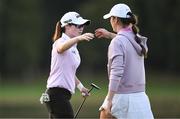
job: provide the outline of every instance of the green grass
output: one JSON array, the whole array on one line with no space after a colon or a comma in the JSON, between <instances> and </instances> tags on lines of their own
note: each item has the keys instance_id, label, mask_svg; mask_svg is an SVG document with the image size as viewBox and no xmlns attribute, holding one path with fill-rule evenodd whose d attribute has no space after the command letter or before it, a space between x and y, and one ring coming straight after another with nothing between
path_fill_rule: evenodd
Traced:
<instances>
[{"instance_id":1,"label":"green grass","mask_svg":"<svg viewBox=\"0 0 180 119\"><path fill-rule=\"evenodd\" d=\"M11 118L12 117L26 117L30 118L41 117L48 117L47 110L44 105L39 104L39 98L42 92L45 90L46 80L39 80L39 81L26 83L15 83L17 82L3 83L0 87L0 118L7 117ZM156 117L175 117L180 117L180 76L176 75L159 73L147 73L147 93L150 99L153 111ZM94 89L91 93L91 96L87 98L87 99L80 113L79 112L79 117L98 117L99 114L98 109L102 102L107 92L108 81L106 75L94 75L88 76L90 75L83 75L79 76L85 86L88 88L90 88L91 81L92 82L98 85L102 90L98 90ZM83 100L78 90L73 96L71 101L73 105L75 112Z\"/></svg>"}]
</instances>

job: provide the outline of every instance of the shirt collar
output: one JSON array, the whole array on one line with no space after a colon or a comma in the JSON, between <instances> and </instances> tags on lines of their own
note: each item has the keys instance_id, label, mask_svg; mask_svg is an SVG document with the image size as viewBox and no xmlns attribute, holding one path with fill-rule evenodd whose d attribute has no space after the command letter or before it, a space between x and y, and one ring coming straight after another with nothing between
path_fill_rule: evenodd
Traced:
<instances>
[{"instance_id":1,"label":"shirt collar","mask_svg":"<svg viewBox=\"0 0 180 119\"><path fill-rule=\"evenodd\" d=\"M118 34L120 34L125 31L126 32L127 31L131 32L129 31L132 31L132 28L131 27L128 27L124 28L119 31L118 30Z\"/></svg>"},{"instance_id":2,"label":"shirt collar","mask_svg":"<svg viewBox=\"0 0 180 119\"><path fill-rule=\"evenodd\" d=\"M62 33L62 38L66 39L66 40L70 39L70 37L64 33Z\"/></svg>"},{"instance_id":3,"label":"shirt collar","mask_svg":"<svg viewBox=\"0 0 180 119\"><path fill-rule=\"evenodd\" d=\"M67 34L63 33L62 34L62 39L63 37L66 41L67 40L71 39ZM77 45L77 43L72 46L74 47L78 46Z\"/></svg>"}]
</instances>

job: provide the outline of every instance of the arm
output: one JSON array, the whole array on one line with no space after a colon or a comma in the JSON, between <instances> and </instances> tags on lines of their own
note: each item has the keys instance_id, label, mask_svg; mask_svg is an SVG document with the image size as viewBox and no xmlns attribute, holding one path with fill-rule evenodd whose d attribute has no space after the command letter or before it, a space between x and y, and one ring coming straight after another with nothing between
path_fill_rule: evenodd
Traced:
<instances>
[{"instance_id":1,"label":"arm","mask_svg":"<svg viewBox=\"0 0 180 119\"><path fill-rule=\"evenodd\" d=\"M109 80L109 87L107 95L104 102L102 106L103 109L105 109L105 112L107 115L111 114L112 101L114 96L114 95L118 89L120 80L121 80L122 75L123 71L122 66L115 64L122 59L120 57L122 56L117 56L112 62L110 71Z\"/></svg>"},{"instance_id":2,"label":"arm","mask_svg":"<svg viewBox=\"0 0 180 119\"><path fill-rule=\"evenodd\" d=\"M124 65L123 67L123 62L121 62L122 58L122 56L120 55L118 55L114 57L111 64L109 78L109 87L107 95L104 101L102 107L101 105L100 110L104 110L103 109L105 110L105 114L108 115L112 114L111 113L112 102L114 95L117 91L119 86L122 75L124 71L123 69Z\"/></svg>"},{"instance_id":3,"label":"arm","mask_svg":"<svg viewBox=\"0 0 180 119\"><path fill-rule=\"evenodd\" d=\"M63 43L59 43L57 47L57 49L58 53L62 53L71 47L75 44L79 42L84 40L89 41L94 38L94 35L91 33L85 33L85 34L72 38L68 40Z\"/></svg>"},{"instance_id":4,"label":"arm","mask_svg":"<svg viewBox=\"0 0 180 119\"><path fill-rule=\"evenodd\" d=\"M112 101L115 93L114 91L110 91L109 89L107 96L106 95L106 99L107 103L106 101L107 105L106 112L107 114L111 114Z\"/></svg>"},{"instance_id":5,"label":"arm","mask_svg":"<svg viewBox=\"0 0 180 119\"><path fill-rule=\"evenodd\" d=\"M124 72L123 50L122 46L117 42L119 40L112 40L110 45L109 50L111 51L108 56L109 61L108 59L109 68L108 66L109 78L109 86L108 93L102 106L102 108L104 108L106 113L109 114L110 114L110 111L112 106L112 102L114 95L118 90L118 88L120 84L121 78Z\"/></svg>"},{"instance_id":6,"label":"arm","mask_svg":"<svg viewBox=\"0 0 180 119\"><path fill-rule=\"evenodd\" d=\"M98 38L103 38L112 39L117 35L114 33L110 32L107 30L103 28L99 28L95 30L95 36Z\"/></svg>"},{"instance_id":7,"label":"arm","mask_svg":"<svg viewBox=\"0 0 180 119\"><path fill-rule=\"evenodd\" d=\"M76 86L77 88L77 85L81 83L77 77L78 76L75 76L75 80Z\"/></svg>"}]
</instances>

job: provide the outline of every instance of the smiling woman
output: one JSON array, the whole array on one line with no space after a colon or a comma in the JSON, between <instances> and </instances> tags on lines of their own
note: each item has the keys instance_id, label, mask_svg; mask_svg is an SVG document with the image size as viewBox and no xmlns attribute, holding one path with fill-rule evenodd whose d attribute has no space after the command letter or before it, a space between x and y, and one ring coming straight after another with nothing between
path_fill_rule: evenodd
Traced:
<instances>
[{"instance_id":1,"label":"smiling woman","mask_svg":"<svg viewBox=\"0 0 180 119\"><path fill-rule=\"evenodd\" d=\"M81 17L78 13L74 12L69 12L65 14L64 15L58 23L57 21L55 32L53 38L54 43L53 43L51 56L51 69L47 82L47 91L43 94L41 98L40 97L41 102L45 102L48 109L49 110L50 118L73 118L74 114L70 101L72 94L75 93L75 87L77 87L83 95L84 96L88 96L88 89L86 89L78 79L76 76L76 70L80 64L80 56L77 47L78 42L84 41L88 41L92 40L95 36L91 33L88 33L82 34L85 25L89 25L90 24L90 20L85 19Z\"/></svg>"}]
</instances>

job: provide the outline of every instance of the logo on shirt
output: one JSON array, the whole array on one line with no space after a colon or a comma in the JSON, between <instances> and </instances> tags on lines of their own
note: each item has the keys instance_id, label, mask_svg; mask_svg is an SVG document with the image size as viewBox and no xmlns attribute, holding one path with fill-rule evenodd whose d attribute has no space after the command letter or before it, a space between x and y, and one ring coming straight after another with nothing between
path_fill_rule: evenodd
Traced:
<instances>
[{"instance_id":1,"label":"logo on shirt","mask_svg":"<svg viewBox=\"0 0 180 119\"><path fill-rule=\"evenodd\" d=\"M72 53L76 54L75 50L74 52L73 50Z\"/></svg>"}]
</instances>

